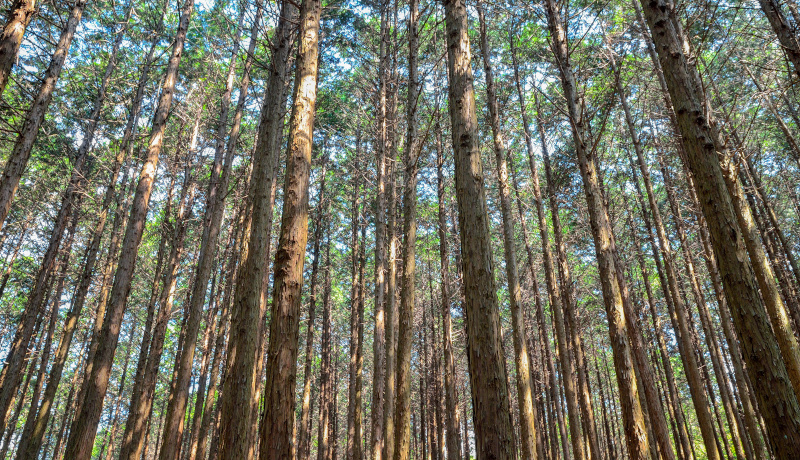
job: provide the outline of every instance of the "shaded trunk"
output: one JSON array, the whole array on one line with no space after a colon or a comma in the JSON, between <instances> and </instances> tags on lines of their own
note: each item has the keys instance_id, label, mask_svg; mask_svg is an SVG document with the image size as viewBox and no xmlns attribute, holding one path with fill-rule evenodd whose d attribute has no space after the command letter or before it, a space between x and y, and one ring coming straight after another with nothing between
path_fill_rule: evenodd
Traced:
<instances>
[{"instance_id":1,"label":"shaded trunk","mask_svg":"<svg viewBox=\"0 0 800 460\"><path fill-rule=\"evenodd\" d=\"M283 111L289 64L289 54L294 38L291 28L298 11L291 2L283 2L274 40L272 67L269 75L264 103L262 107L258 138L253 157L252 177L249 188L249 193L251 208L249 230L243 240L244 247L231 316L230 336L226 358L226 378L223 383L220 405L220 436L219 454L221 460L235 460L254 456L254 440L251 434L257 415L253 411L254 399L260 385L256 362L260 357L262 329L261 325L265 310L266 284L270 247L276 167L280 153L280 142L283 123Z\"/></svg>"},{"instance_id":2,"label":"shaded trunk","mask_svg":"<svg viewBox=\"0 0 800 460\"><path fill-rule=\"evenodd\" d=\"M512 418L509 403L505 364L501 341L496 283L494 275L483 174L480 156L479 140L469 43L466 5L463 0L446 0L445 15L448 57L449 93L449 106L452 125L452 140L455 157L455 177L461 239L466 321L470 376L473 400L477 455L481 458L510 459L516 456Z\"/></svg>"},{"instance_id":3,"label":"shaded trunk","mask_svg":"<svg viewBox=\"0 0 800 460\"><path fill-rule=\"evenodd\" d=\"M775 337L770 330L770 324L758 291L758 285L745 248L745 242L722 170L719 154L725 155L727 150L719 135L711 124L712 120L706 113L706 102L699 74L684 52L685 40L672 5L663 0L642 1L642 6L654 40L671 99L686 153L685 161L694 176L705 178L695 184L709 229L727 299L742 346L743 352L775 454L779 457L790 457L800 449L800 407Z\"/></svg>"},{"instance_id":4,"label":"shaded trunk","mask_svg":"<svg viewBox=\"0 0 800 460\"><path fill-rule=\"evenodd\" d=\"M300 37L296 67L294 102L289 128L289 136L280 237L275 257L273 298L266 371L269 388L265 391L264 412L261 421L259 459L272 460L291 458L295 455L293 436L299 324L303 275L308 229L308 196L314 121L315 117L321 4L320 0L303 0L300 14Z\"/></svg>"},{"instance_id":5,"label":"shaded trunk","mask_svg":"<svg viewBox=\"0 0 800 460\"><path fill-rule=\"evenodd\" d=\"M519 440L522 458L535 460L537 456L536 445L536 415L534 410L529 351L527 344L525 325L522 308L521 293L514 241L514 221L508 181L508 167L504 152L504 142L500 128L500 119L485 20L483 8L479 6L478 10L480 25L480 47L483 58L489 116L491 126L501 209L506 273L509 295L516 374L516 381L519 411Z\"/></svg>"}]
</instances>

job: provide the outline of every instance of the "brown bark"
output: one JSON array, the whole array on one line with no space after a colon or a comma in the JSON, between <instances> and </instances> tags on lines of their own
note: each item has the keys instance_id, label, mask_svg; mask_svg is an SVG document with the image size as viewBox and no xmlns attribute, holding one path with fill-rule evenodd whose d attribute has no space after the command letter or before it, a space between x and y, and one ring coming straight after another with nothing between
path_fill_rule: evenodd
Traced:
<instances>
[{"instance_id":1,"label":"brown bark","mask_svg":"<svg viewBox=\"0 0 800 460\"><path fill-rule=\"evenodd\" d=\"M403 194L403 248L401 272L402 273L397 352L396 385L396 402L393 427L386 426L386 437L391 436L394 429L395 439L391 442L387 439L387 454L391 443L393 450L393 460L406 460L410 459L411 441L410 421L411 407L411 359L413 343L415 294L416 290L415 279L416 232L417 186L418 160L421 144L417 134L417 110L420 97L420 86L417 69L419 42L418 22L419 14L418 0L410 0L408 24L408 88L406 106L406 115L407 129L404 150L403 166L405 171L405 178ZM392 400L387 397L387 404L393 404Z\"/></svg>"},{"instance_id":2,"label":"brown bark","mask_svg":"<svg viewBox=\"0 0 800 460\"><path fill-rule=\"evenodd\" d=\"M0 95L1 97L7 85L13 65L17 62L18 53L27 27L32 19L36 11L36 0L15 0L11 5L5 25L0 33Z\"/></svg>"},{"instance_id":3,"label":"brown bark","mask_svg":"<svg viewBox=\"0 0 800 460\"><path fill-rule=\"evenodd\" d=\"M361 134L359 129L356 135L356 144L355 165L352 171L354 179L353 185L351 255L351 273L352 283L350 293L350 346L347 430L346 460L363 460L362 429L362 389L363 367L363 304L361 300L365 294L361 287L360 276L362 275L360 267L363 262L363 257L365 242L359 239L359 226L363 232L361 196L362 189L360 177ZM307 346L307 361L306 374L310 369L310 357L311 349ZM313 324L309 322L309 329L313 329Z\"/></svg>"},{"instance_id":4,"label":"brown bark","mask_svg":"<svg viewBox=\"0 0 800 460\"><path fill-rule=\"evenodd\" d=\"M309 457L311 441L311 431L313 408L311 399L313 371L312 367L314 359L313 345L314 341L317 293L317 281L320 262L320 248L323 237L325 208L323 204L324 194L324 181L321 185L316 208L313 253L311 276L309 284L309 302L308 321L306 333L306 343L304 371L304 379L298 448L298 457L305 459ZM326 174L322 174L323 179Z\"/></svg>"},{"instance_id":5,"label":"brown bark","mask_svg":"<svg viewBox=\"0 0 800 460\"><path fill-rule=\"evenodd\" d=\"M300 20L300 37L295 79L294 104L290 121L283 209L280 237L275 258L273 300L272 304L269 347L266 370L269 387L265 392L264 412L261 422L259 459L272 460L292 458L295 454L293 439L295 396L295 382L297 367L299 315L308 227L308 194L316 100L321 2L317 0L304 0L301 7Z\"/></svg>"},{"instance_id":6,"label":"brown bark","mask_svg":"<svg viewBox=\"0 0 800 460\"><path fill-rule=\"evenodd\" d=\"M500 126L500 119L483 7L478 6L480 26L480 45L484 66L489 117L492 133L503 225L503 234L506 274L512 323L512 332L516 369L516 379L519 410L520 440L522 458L537 459L535 413L533 403L533 394L531 378L531 366L521 302L521 293L514 241L514 221L510 198L510 190L508 182L508 167L504 152L504 143ZM599 458L599 454L594 458Z\"/></svg>"},{"instance_id":7,"label":"brown bark","mask_svg":"<svg viewBox=\"0 0 800 460\"><path fill-rule=\"evenodd\" d=\"M466 319L470 376L473 398L477 456L481 458L510 459L516 457L512 418L509 406L507 380L501 341L498 306L490 240L486 200L480 152L469 43L466 5L463 0L445 0L445 17L448 54L449 106L452 125L452 140L455 156L456 195L458 203Z\"/></svg>"},{"instance_id":8,"label":"brown bark","mask_svg":"<svg viewBox=\"0 0 800 460\"><path fill-rule=\"evenodd\" d=\"M779 457L790 457L800 449L800 407L775 337L770 330L770 325L761 299L752 265L748 261L743 230L739 228L735 209L720 164L719 154L726 155L727 148L713 125L713 118L706 113L706 101L697 70L684 52L684 37L672 5L663 0L642 1L642 6L653 37L674 108L686 154L685 161L694 176L704 179L695 183L717 258L726 296L742 346L743 352L775 454Z\"/></svg>"},{"instance_id":9,"label":"brown bark","mask_svg":"<svg viewBox=\"0 0 800 460\"><path fill-rule=\"evenodd\" d=\"M759 0L759 4L767 19L781 46L794 68L795 74L800 75L800 43L797 36L797 31L788 21L781 9L780 3L776 0Z\"/></svg>"},{"instance_id":10,"label":"brown bark","mask_svg":"<svg viewBox=\"0 0 800 460\"><path fill-rule=\"evenodd\" d=\"M86 0L77 0L72 6L49 64L39 89L26 115L21 129L6 163L3 173L0 177L0 226L4 223L9 211L20 180L26 168L38 132L43 122L55 88L69 51L70 45L86 4ZM3 32L20 33L6 27ZM0 40L0 52L4 51L4 43ZM5 407L0 405L0 413L5 413ZM5 56L0 55L0 61ZM5 400L0 399L1 404Z\"/></svg>"},{"instance_id":11,"label":"brown bark","mask_svg":"<svg viewBox=\"0 0 800 460\"><path fill-rule=\"evenodd\" d=\"M620 400L629 455L633 459L644 459L650 450L645 427L645 420L638 397L638 384L635 371L642 374L648 371L646 362L642 363L637 353L642 351L635 342L638 332L630 317L629 301L617 260L615 240L610 223L608 213L599 181L596 161L591 145L587 122L578 111L577 90L569 59L567 40L556 2L552 0L547 0L545 4L550 32L557 63L559 67L577 154L579 167L583 181L603 293L603 299L607 314L615 367L620 394ZM660 414L660 408L650 412L651 417ZM645 383L645 394L649 393ZM672 449L667 445L666 453Z\"/></svg>"},{"instance_id":12,"label":"brown bark","mask_svg":"<svg viewBox=\"0 0 800 460\"><path fill-rule=\"evenodd\" d=\"M110 295L109 304L97 342L98 344L88 379L84 383L86 396L81 405L81 409L73 424L66 450L66 457L80 460L87 459L90 455L107 388L110 371L117 345L122 320L131 286L138 248L141 240L146 220L148 206L154 182L159 155L162 148L165 129L168 120L178 74L178 69L193 7L193 0L187 0L182 7L173 47L152 125L149 141L132 205L116 273Z\"/></svg>"},{"instance_id":13,"label":"brown bark","mask_svg":"<svg viewBox=\"0 0 800 460\"><path fill-rule=\"evenodd\" d=\"M320 413L318 427L317 460L331 460L330 448L333 441L332 420L331 405L334 399L333 391L332 334L331 311L331 282L330 248L331 242L328 236L325 248L325 274L323 292L323 299L320 365ZM329 234L329 227L324 233Z\"/></svg>"},{"instance_id":14,"label":"brown bark","mask_svg":"<svg viewBox=\"0 0 800 460\"><path fill-rule=\"evenodd\" d=\"M387 122L388 50L389 17L388 0L383 0L380 5L380 47L379 52L377 130L375 143L376 155L376 175L375 256L375 287L373 349L373 372L370 450L372 460L389 460L383 458L384 440L384 430L386 354L386 321L387 255L386 191L387 183Z\"/></svg>"},{"instance_id":15,"label":"brown bark","mask_svg":"<svg viewBox=\"0 0 800 460\"><path fill-rule=\"evenodd\" d=\"M442 320L443 326L442 338L444 367L444 379L447 432L447 460L461 460L461 419L456 389L456 382L455 359L453 351L452 334L451 305L452 292L449 269L449 259L447 225L445 211L445 188L443 174L443 150L440 126L438 122L435 128L437 135L437 197L438 219L437 233L439 240L439 246L441 281Z\"/></svg>"}]
</instances>

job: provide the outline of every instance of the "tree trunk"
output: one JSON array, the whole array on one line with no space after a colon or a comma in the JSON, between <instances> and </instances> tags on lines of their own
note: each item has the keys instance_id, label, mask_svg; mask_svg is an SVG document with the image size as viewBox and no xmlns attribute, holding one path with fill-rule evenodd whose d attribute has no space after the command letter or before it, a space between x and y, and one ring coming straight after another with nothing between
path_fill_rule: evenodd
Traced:
<instances>
[{"instance_id":1,"label":"tree trunk","mask_svg":"<svg viewBox=\"0 0 800 460\"><path fill-rule=\"evenodd\" d=\"M66 456L71 459L84 460L89 458L102 409L103 401L107 390L110 371L117 345L121 324L130 290L137 254L144 228L158 162L178 75L178 69L193 8L193 0L187 0L182 7L171 56L168 63L165 77L152 125L149 143L134 197L122 247L122 251L110 295L109 304L97 342L98 346L91 366L91 372L83 385L87 388L83 392L86 396L81 405L81 409L74 422L67 445Z\"/></svg>"},{"instance_id":2,"label":"tree trunk","mask_svg":"<svg viewBox=\"0 0 800 460\"><path fill-rule=\"evenodd\" d=\"M537 458L535 420L536 416L533 404L533 393L531 379L530 359L527 343L525 325L522 308L521 293L515 248L514 221L510 198L510 188L508 182L508 168L504 152L504 143L500 127L500 119L485 20L483 9L479 4L478 11L480 26L480 47L482 54L486 83L487 101L495 155L496 169L501 207L506 274L508 286L513 338L517 391L519 410L520 438L521 454L523 458L535 460Z\"/></svg>"},{"instance_id":3,"label":"tree trunk","mask_svg":"<svg viewBox=\"0 0 800 460\"><path fill-rule=\"evenodd\" d=\"M411 439L410 423L411 403L411 358L413 345L416 265L415 267L416 243L417 175L418 171L419 142L417 134L417 111L420 94L417 67L419 44L418 19L419 13L417 0L410 0L409 7L408 32L409 49L408 62L408 89L406 105L406 115L407 129L404 148L404 158L405 180L403 194L403 241L401 293L397 353L397 378L396 405L394 411L394 431L395 439L390 442L387 438L387 446L393 444L393 460L406 460L410 459ZM387 437L392 434L387 424ZM387 397L387 404L392 404L392 400Z\"/></svg>"},{"instance_id":4,"label":"tree trunk","mask_svg":"<svg viewBox=\"0 0 800 460\"><path fill-rule=\"evenodd\" d=\"M9 10L8 17L0 35L0 95L1 97L8 83L13 65L17 62L19 50L27 27L36 12L36 0L15 0L12 4Z\"/></svg>"},{"instance_id":5,"label":"tree trunk","mask_svg":"<svg viewBox=\"0 0 800 460\"><path fill-rule=\"evenodd\" d=\"M388 46L389 21L388 0L382 0L380 4L381 19L378 79L378 97L377 130L375 143L376 155L376 166L375 243L375 286L373 352L373 373L370 451L372 460L389 460L383 458L384 439L385 383L386 365L385 361L386 347L386 320L387 256L386 193L387 181L387 126Z\"/></svg>"},{"instance_id":6,"label":"tree trunk","mask_svg":"<svg viewBox=\"0 0 800 460\"><path fill-rule=\"evenodd\" d=\"M291 28L297 16L297 10L292 2L283 2L274 41L272 66L267 85L266 95L262 109L257 143L253 156L253 167L249 193L252 209L249 231L246 236L246 249L243 254L232 311L229 342L226 360L227 376L223 383L220 405L220 439L219 454L221 460L236 460L254 455L254 441L249 433L258 414L252 413L252 406L257 389L256 362L260 354L262 328L261 323L265 309L266 285L271 230L274 198L275 172L280 152L280 141L283 124L283 111L289 64L289 54L294 38Z\"/></svg>"},{"instance_id":7,"label":"tree trunk","mask_svg":"<svg viewBox=\"0 0 800 460\"><path fill-rule=\"evenodd\" d=\"M785 365L758 292L758 287L752 265L748 262L743 234L737 222L736 213L723 174L719 154L725 155L727 149L712 124L713 120L706 113L706 102L698 72L684 52L684 36L678 26L678 19L673 7L664 0L655 0L641 3L653 37L677 118L686 153L685 161L694 176L704 178L696 183L697 190L709 228L726 295L741 342L745 359L753 382L773 449L778 457L790 457L800 449L800 407Z\"/></svg>"},{"instance_id":8,"label":"tree trunk","mask_svg":"<svg viewBox=\"0 0 800 460\"><path fill-rule=\"evenodd\" d=\"M350 349L348 403L348 432L347 437L346 460L363 460L362 427L362 393L363 359L363 304L361 300L365 294L361 287L360 276L365 242L359 240L359 229L362 225L361 186L360 174L361 134L359 129L356 135L356 144L355 165L352 171L354 179L353 188L352 233L351 242L352 274L350 320ZM311 348L307 345L306 373L310 373L310 358ZM309 322L309 331L313 330L313 324Z\"/></svg>"},{"instance_id":9,"label":"tree trunk","mask_svg":"<svg viewBox=\"0 0 800 460\"><path fill-rule=\"evenodd\" d=\"M456 390L456 380L455 359L453 351L452 335L451 302L452 295L449 268L449 259L447 226L445 211L445 189L443 173L444 163L440 124L438 120L435 129L437 136L437 192L438 222L437 233L439 240L439 253L440 257L442 316L443 329L442 338L444 366L444 377L447 431L447 460L462 460L461 453L461 425L458 400Z\"/></svg>"},{"instance_id":10,"label":"tree trunk","mask_svg":"<svg viewBox=\"0 0 800 460\"><path fill-rule=\"evenodd\" d=\"M776 0L759 0L760 6L778 39L781 46L794 68L795 74L800 75L800 43L797 36L797 30L791 26L781 9L780 3Z\"/></svg>"},{"instance_id":11,"label":"tree trunk","mask_svg":"<svg viewBox=\"0 0 800 460\"><path fill-rule=\"evenodd\" d=\"M295 454L293 435L298 344L299 315L308 227L308 194L316 100L321 2L317 0L304 0L301 7L300 19L300 39L296 64L294 103L290 122L283 210L279 242L275 257L273 301L271 314L270 337L266 370L269 387L265 393L264 412L261 422L259 459L274 460L292 458Z\"/></svg>"},{"instance_id":12,"label":"tree trunk","mask_svg":"<svg viewBox=\"0 0 800 460\"><path fill-rule=\"evenodd\" d=\"M76 0L71 9L39 89L26 115L21 129L6 163L3 173L0 177L0 227L4 223L9 211L20 180L26 168L38 131L43 123L58 80L68 54L71 42L87 2L83 0ZM8 75L4 69L8 42L16 39L4 37L6 33L19 34L19 43L25 30L12 30L13 22L5 27L0 38L0 94L4 88ZM30 4L31 13L16 12L12 10L11 15L19 14L19 21L31 21L25 14L32 14L34 0L18 0ZM15 61L19 44L15 44L14 56L7 57ZM4 414L6 410L4 405L0 405L0 414Z\"/></svg>"},{"instance_id":13,"label":"tree trunk","mask_svg":"<svg viewBox=\"0 0 800 460\"><path fill-rule=\"evenodd\" d=\"M510 459L516 456L512 418L509 406L507 380L501 341L498 303L494 275L483 174L480 156L478 129L471 66L466 5L463 0L445 0L445 10L447 35L450 116L452 123L452 140L455 156L455 174L461 239L466 321L470 375L473 399L477 454L479 458Z\"/></svg>"}]
</instances>

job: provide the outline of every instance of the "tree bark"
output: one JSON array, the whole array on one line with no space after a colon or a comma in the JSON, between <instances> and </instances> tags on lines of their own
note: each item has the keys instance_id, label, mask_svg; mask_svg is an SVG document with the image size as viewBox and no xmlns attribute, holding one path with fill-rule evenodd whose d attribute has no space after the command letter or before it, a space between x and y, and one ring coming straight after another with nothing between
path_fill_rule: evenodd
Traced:
<instances>
[{"instance_id":1,"label":"tree bark","mask_svg":"<svg viewBox=\"0 0 800 460\"><path fill-rule=\"evenodd\" d=\"M483 174L480 156L478 128L471 66L466 5L463 0L445 0L445 17L448 54L449 106L452 125L452 140L455 156L455 175L460 227L470 379L473 397L476 450L479 458L510 459L516 456L512 418L510 410L504 357L502 349L498 305L494 275Z\"/></svg>"},{"instance_id":2,"label":"tree bark","mask_svg":"<svg viewBox=\"0 0 800 460\"><path fill-rule=\"evenodd\" d=\"M778 1L776 0L759 0L759 4L767 19L781 46L794 68L795 73L800 77L800 45L795 28L791 26L784 14Z\"/></svg>"},{"instance_id":3,"label":"tree bark","mask_svg":"<svg viewBox=\"0 0 800 460\"><path fill-rule=\"evenodd\" d=\"M296 64L294 103L289 128L289 137L281 230L275 259L273 299L272 304L269 347L266 370L269 387L265 392L264 412L261 422L259 459L264 460L274 460L292 458L295 454L293 435L298 344L299 315L308 227L308 194L316 100L321 2L317 0L304 0L301 7L300 20L300 39Z\"/></svg>"},{"instance_id":4,"label":"tree bark","mask_svg":"<svg viewBox=\"0 0 800 460\"><path fill-rule=\"evenodd\" d=\"M109 304L97 342L98 346L92 363L91 372L84 384L85 399L81 404L81 409L73 424L67 444L66 455L70 459L84 460L89 458L102 409L103 401L107 390L111 367L117 346L120 328L131 286L137 253L141 240L145 224L159 157L177 80L179 67L193 6L192 0L187 0L182 7L177 31L152 126L144 163L141 170L122 246L122 251L110 295Z\"/></svg>"},{"instance_id":5,"label":"tree bark","mask_svg":"<svg viewBox=\"0 0 800 460\"><path fill-rule=\"evenodd\" d=\"M33 17L36 11L36 0L15 0L10 7L7 20L5 25L0 33L0 96L2 96L9 80L13 65L17 62L18 54L26 29Z\"/></svg>"},{"instance_id":6,"label":"tree bark","mask_svg":"<svg viewBox=\"0 0 800 460\"><path fill-rule=\"evenodd\" d=\"M519 410L519 441L522 458L535 460L537 457L535 420L536 416L533 404L533 394L531 378L531 366L522 308L521 293L514 241L514 221L508 181L508 167L504 152L504 143L500 126L500 118L486 27L486 22L483 9L479 4L478 11L480 26L480 47L483 58L489 116L492 134L501 209L506 273L509 295L516 374L517 393Z\"/></svg>"},{"instance_id":7,"label":"tree bark","mask_svg":"<svg viewBox=\"0 0 800 460\"><path fill-rule=\"evenodd\" d=\"M698 72L685 53L684 38L672 5L663 0L642 1L642 6L653 37L674 108L686 154L685 161L694 176L704 179L695 183L710 232L725 290L726 296L742 346L743 352L775 454L779 457L792 457L800 448L800 407L775 337L771 331L764 305L759 297L758 287L752 265L748 261L743 230L739 228L735 211L718 156L726 154L727 149L713 125L713 118L706 113L706 102Z\"/></svg>"}]
</instances>

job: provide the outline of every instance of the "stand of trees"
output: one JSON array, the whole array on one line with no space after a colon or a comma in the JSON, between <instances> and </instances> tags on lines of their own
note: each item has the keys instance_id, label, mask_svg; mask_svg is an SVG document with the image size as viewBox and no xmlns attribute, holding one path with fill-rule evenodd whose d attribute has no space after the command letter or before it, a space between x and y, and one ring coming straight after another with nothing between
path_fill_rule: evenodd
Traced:
<instances>
[{"instance_id":1,"label":"stand of trees","mask_svg":"<svg viewBox=\"0 0 800 460\"><path fill-rule=\"evenodd\" d=\"M4 3L0 57L0 459L286 460L725 459L791 459L800 454L800 81L800 13L794 0L729 3L652 0L430 1L426 0L66 1L15 0Z\"/></svg>"}]
</instances>

